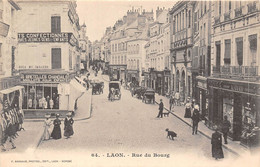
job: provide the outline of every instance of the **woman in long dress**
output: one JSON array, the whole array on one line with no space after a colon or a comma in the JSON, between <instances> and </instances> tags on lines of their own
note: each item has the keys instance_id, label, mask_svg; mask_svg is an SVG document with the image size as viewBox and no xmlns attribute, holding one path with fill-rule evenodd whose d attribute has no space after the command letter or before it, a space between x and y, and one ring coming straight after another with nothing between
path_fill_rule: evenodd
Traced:
<instances>
[{"instance_id":1,"label":"woman in long dress","mask_svg":"<svg viewBox=\"0 0 260 167\"><path fill-rule=\"evenodd\" d=\"M216 126L214 126L215 131L212 135L211 141L212 147L212 157L216 159L216 160L219 159L224 158L224 156L222 148L222 136L218 131L218 127Z\"/></svg>"},{"instance_id":2,"label":"woman in long dress","mask_svg":"<svg viewBox=\"0 0 260 167\"><path fill-rule=\"evenodd\" d=\"M44 129L45 127L44 132L44 140L49 140L50 138L50 133L49 129L52 123L53 122L49 119L50 117L50 115L45 115L46 118L44 122Z\"/></svg>"},{"instance_id":3,"label":"woman in long dress","mask_svg":"<svg viewBox=\"0 0 260 167\"><path fill-rule=\"evenodd\" d=\"M59 114L56 114L56 118L53 122L54 127L52 133L51 132L51 137L54 139L60 139L61 137L61 127L60 129L61 122L59 118Z\"/></svg>"},{"instance_id":4,"label":"woman in long dress","mask_svg":"<svg viewBox=\"0 0 260 167\"><path fill-rule=\"evenodd\" d=\"M187 102L185 106L185 113L184 118L191 118L191 104L188 99Z\"/></svg>"},{"instance_id":5,"label":"woman in long dress","mask_svg":"<svg viewBox=\"0 0 260 167\"><path fill-rule=\"evenodd\" d=\"M74 120L72 119L72 115L73 114L69 113L65 115L68 117L65 118L64 125L64 135L66 138L67 139L74 134L73 127Z\"/></svg>"}]
</instances>

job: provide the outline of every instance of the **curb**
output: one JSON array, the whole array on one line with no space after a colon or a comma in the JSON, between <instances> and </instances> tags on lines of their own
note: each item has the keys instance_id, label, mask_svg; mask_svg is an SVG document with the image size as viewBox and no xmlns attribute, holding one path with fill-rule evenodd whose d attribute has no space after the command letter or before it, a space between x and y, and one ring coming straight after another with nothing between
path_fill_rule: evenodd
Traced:
<instances>
[{"instance_id":1,"label":"curb","mask_svg":"<svg viewBox=\"0 0 260 167\"><path fill-rule=\"evenodd\" d=\"M191 127L193 126L185 120L180 117L172 112L168 109L165 107L164 108L164 109L171 113L173 115L186 124ZM240 156L240 154L235 151L234 150L230 148L225 145L222 145L222 147L229 151L238 156ZM202 134L204 136L209 139L210 139L212 138L200 130L197 131ZM155 102L156 104L160 104L156 101Z\"/></svg>"}]
</instances>

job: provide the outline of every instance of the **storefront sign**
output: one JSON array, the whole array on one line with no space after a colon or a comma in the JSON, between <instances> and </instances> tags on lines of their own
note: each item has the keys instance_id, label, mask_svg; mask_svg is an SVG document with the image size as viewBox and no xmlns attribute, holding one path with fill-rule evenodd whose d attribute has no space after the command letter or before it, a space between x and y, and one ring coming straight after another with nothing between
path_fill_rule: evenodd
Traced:
<instances>
[{"instance_id":1,"label":"storefront sign","mask_svg":"<svg viewBox=\"0 0 260 167\"><path fill-rule=\"evenodd\" d=\"M23 43L42 42L69 42L71 38L72 35L73 37L72 33L18 33L18 41L19 43Z\"/></svg>"},{"instance_id":2,"label":"storefront sign","mask_svg":"<svg viewBox=\"0 0 260 167\"><path fill-rule=\"evenodd\" d=\"M67 82L68 78L68 75L66 74L21 74L21 82L26 83L56 83Z\"/></svg>"}]
</instances>

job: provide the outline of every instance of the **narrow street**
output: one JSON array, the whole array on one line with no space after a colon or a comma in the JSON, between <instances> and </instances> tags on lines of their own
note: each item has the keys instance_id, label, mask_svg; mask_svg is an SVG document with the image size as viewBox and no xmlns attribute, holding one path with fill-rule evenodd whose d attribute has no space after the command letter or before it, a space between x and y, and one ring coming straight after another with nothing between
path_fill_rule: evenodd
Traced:
<instances>
[{"instance_id":1,"label":"narrow street","mask_svg":"<svg viewBox=\"0 0 260 167\"><path fill-rule=\"evenodd\" d=\"M199 134L195 135L191 135L191 128L181 121L172 115L162 118L156 118L158 111L158 105L154 104L146 104L134 97L132 97L129 91L121 87L122 98L113 102L108 101L107 97L108 93L108 82L105 82L104 94L92 96L93 100L93 106L92 116L90 119L83 121L76 121L74 124L74 128L75 134L69 139L52 140L41 143L36 152L43 153L46 151L54 150L58 151L79 150L86 151L92 153L98 153L102 156L107 156L107 153L117 153L121 152L127 155L124 156L132 156L132 153L152 153L170 154L170 158L181 155L204 158L208 158L211 159L211 145L209 139ZM173 141L166 138L166 128L174 131L177 133L178 137ZM224 149L225 161L236 158L233 154ZM100 75L99 78L101 80Z\"/></svg>"}]
</instances>

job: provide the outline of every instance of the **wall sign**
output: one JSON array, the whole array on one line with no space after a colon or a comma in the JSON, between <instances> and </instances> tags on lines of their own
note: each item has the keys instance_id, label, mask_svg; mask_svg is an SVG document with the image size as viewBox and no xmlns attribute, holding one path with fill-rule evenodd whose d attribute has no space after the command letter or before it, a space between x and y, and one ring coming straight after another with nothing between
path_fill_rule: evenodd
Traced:
<instances>
[{"instance_id":1,"label":"wall sign","mask_svg":"<svg viewBox=\"0 0 260 167\"><path fill-rule=\"evenodd\" d=\"M21 82L26 83L54 83L67 82L68 80L68 75L66 74L21 74Z\"/></svg>"},{"instance_id":2,"label":"wall sign","mask_svg":"<svg viewBox=\"0 0 260 167\"><path fill-rule=\"evenodd\" d=\"M72 35L72 33L18 33L18 42L21 43L30 43L34 42L38 43L45 42L69 42Z\"/></svg>"}]
</instances>

